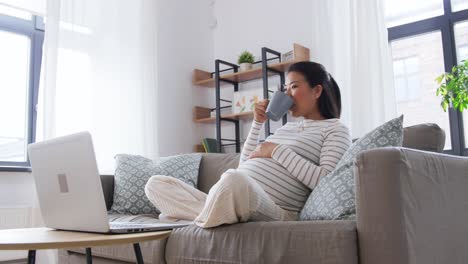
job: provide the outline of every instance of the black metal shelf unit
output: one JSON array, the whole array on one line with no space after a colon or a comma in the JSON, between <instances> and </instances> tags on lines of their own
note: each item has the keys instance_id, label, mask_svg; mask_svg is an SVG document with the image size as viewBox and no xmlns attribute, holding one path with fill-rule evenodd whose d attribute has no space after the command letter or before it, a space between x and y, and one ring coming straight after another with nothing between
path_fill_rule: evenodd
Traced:
<instances>
[{"instance_id":1,"label":"black metal shelf unit","mask_svg":"<svg viewBox=\"0 0 468 264\"><path fill-rule=\"evenodd\" d=\"M221 99L220 90L221 92L221 82L225 82L233 85L234 91L235 92L239 91L239 84L241 82L222 79L221 72L229 71L238 72L240 66L223 60L215 59L215 72L213 72L215 82L216 118L216 136L218 153L222 151L222 147L235 145L237 154L241 151L240 132L240 120L236 119L226 118L221 118L221 109L225 108L232 107L233 102L229 100ZM281 63L281 53L271 49L264 47L261 49L262 55L262 59L254 63L255 64L261 63L262 67L263 93L264 98L268 98L269 92L274 92L268 89L268 79L271 75L270 72L277 74L280 76L281 85L285 82L285 73L274 69L268 66L268 61L279 59L277 60ZM222 138L221 123L222 121L234 123L235 127L235 139L230 139ZM265 125L265 138L272 134L270 130L270 123L268 119ZM221 107L221 102L226 102L231 103L231 105ZM287 118L285 115L282 120L283 124L287 123ZM229 67L221 70L221 65ZM268 54L275 55L271 58L268 58ZM283 91L283 85L280 86L280 91ZM223 143L226 141L231 143Z\"/></svg>"}]
</instances>

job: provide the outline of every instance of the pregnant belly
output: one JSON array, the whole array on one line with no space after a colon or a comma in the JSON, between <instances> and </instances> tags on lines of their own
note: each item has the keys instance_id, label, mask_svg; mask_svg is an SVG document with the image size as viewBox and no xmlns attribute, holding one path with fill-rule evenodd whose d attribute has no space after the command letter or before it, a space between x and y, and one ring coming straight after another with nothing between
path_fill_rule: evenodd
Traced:
<instances>
[{"instance_id":1,"label":"pregnant belly","mask_svg":"<svg viewBox=\"0 0 468 264\"><path fill-rule=\"evenodd\" d=\"M310 189L295 178L288 170L272 159L258 158L245 161L237 168L244 172L258 182L262 187L279 206L289 210L300 210L305 202L310 193Z\"/></svg>"}]
</instances>

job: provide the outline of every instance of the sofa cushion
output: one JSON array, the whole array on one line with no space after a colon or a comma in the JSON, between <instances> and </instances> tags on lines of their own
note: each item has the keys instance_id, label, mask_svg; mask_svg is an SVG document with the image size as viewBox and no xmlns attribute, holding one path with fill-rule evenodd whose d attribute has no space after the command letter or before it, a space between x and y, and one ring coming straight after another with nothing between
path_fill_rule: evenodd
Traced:
<instances>
[{"instance_id":1,"label":"sofa cushion","mask_svg":"<svg viewBox=\"0 0 468 264\"><path fill-rule=\"evenodd\" d=\"M358 263L356 225L355 221L329 221L289 222L279 221L277 222L253 222L222 226L217 228L205 229L195 226L190 226L174 230L167 242L165 255L167 263L267 263L271 264L278 263L334 263L353 264Z\"/></svg>"},{"instance_id":2,"label":"sofa cushion","mask_svg":"<svg viewBox=\"0 0 468 264\"><path fill-rule=\"evenodd\" d=\"M446 136L444 130L440 128L437 124L431 123L422 124L406 127L404 128L403 147L421 150L436 152L442 152L444 148Z\"/></svg>"},{"instance_id":3,"label":"sofa cushion","mask_svg":"<svg viewBox=\"0 0 468 264\"><path fill-rule=\"evenodd\" d=\"M239 163L240 155L239 153L225 153L221 154L217 153L207 153L202 155L199 171L198 189L208 194L209 189L217 182L222 174L229 169L237 168Z\"/></svg>"},{"instance_id":4,"label":"sofa cushion","mask_svg":"<svg viewBox=\"0 0 468 264\"><path fill-rule=\"evenodd\" d=\"M349 149L345 152L333 171L321 179L307 200L299 216L299 220L332 220L348 218L355 213L355 189L353 164L355 159L358 154L366 150L390 146L401 146L403 139L403 130L402 126L403 120L403 115L387 122L368 133L352 144Z\"/></svg>"},{"instance_id":5,"label":"sofa cushion","mask_svg":"<svg viewBox=\"0 0 468 264\"><path fill-rule=\"evenodd\" d=\"M152 160L138 155L121 154L116 155L115 188L111 211L122 214L156 214L160 211L147 199L144 189L149 178L154 175L165 175L174 177L194 187L197 186L199 166L201 158L201 154L187 154L161 158L157 160Z\"/></svg>"}]
</instances>

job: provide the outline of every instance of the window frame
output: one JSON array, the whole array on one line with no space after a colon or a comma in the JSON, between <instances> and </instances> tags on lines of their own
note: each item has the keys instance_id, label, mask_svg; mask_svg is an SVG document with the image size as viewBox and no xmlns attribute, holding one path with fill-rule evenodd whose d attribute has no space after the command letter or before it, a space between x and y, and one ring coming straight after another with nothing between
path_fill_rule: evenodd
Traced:
<instances>
[{"instance_id":1,"label":"window frame","mask_svg":"<svg viewBox=\"0 0 468 264\"><path fill-rule=\"evenodd\" d=\"M44 24L42 18L34 15L31 20L27 20L2 14L0 14L0 30L22 35L30 38L31 42L30 56L28 98L27 143L28 144L35 142L37 116L36 105L37 107L38 98L40 75L42 59L42 54L44 38ZM23 162L4 161L0 160L0 171L31 171L29 157L27 157L27 160Z\"/></svg>"},{"instance_id":2,"label":"window frame","mask_svg":"<svg viewBox=\"0 0 468 264\"><path fill-rule=\"evenodd\" d=\"M457 22L468 21L468 9L452 12L451 4L451 0L443 0L444 14L442 15L422 20L388 28L388 40L389 44L393 41L426 33L437 31L441 31L444 62L444 68L446 72L450 72L453 66L457 65L456 42L455 44L454 26ZM444 150L444 153L463 156L468 156L468 150L465 144L464 132L463 119L463 114L452 108L448 108L448 113L449 117L450 131L445 132L451 135L452 150Z\"/></svg>"}]
</instances>

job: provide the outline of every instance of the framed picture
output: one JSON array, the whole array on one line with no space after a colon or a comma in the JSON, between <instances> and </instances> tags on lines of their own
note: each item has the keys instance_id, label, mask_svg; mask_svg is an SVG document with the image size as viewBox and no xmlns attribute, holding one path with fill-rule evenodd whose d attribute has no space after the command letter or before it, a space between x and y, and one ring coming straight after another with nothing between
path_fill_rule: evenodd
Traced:
<instances>
[{"instance_id":1,"label":"framed picture","mask_svg":"<svg viewBox=\"0 0 468 264\"><path fill-rule=\"evenodd\" d=\"M263 90L261 89L256 89L254 90L242 91L234 92L233 101L232 113L235 114L246 112L250 112L254 110L255 104L263 99Z\"/></svg>"},{"instance_id":2,"label":"framed picture","mask_svg":"<svg viewBox=\"0 0 468 264\"><path fill-rule=\"evenodd\" d=\"M234 92L233 97L233 102L232 113L235 114L246 112L250 112L254 111L255 104L263 99L263 88L257 88L259 89L251 90ZM273 94L275 90L274 89L280 90L280 86L278 83L277 87L273 88L273 87L269 88L268 99L271 99Z\"/></svg>"}]
</instances>

